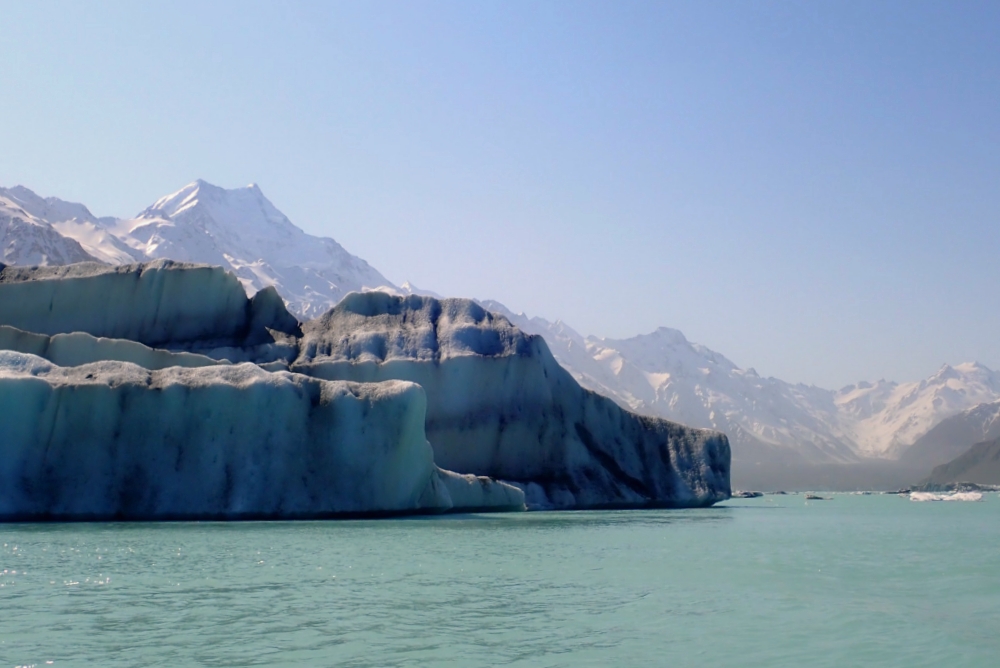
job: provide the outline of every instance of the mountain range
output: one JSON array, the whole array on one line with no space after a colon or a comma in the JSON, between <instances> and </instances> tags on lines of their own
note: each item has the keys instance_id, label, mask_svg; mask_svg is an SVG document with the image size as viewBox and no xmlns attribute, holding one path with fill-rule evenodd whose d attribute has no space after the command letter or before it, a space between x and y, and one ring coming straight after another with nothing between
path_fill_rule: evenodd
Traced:
<instances>
[{"instance_id":1,"label":"mountain range","mask_svg":"<svg viewBox=\"0 0 1000 668\"><path fill-rule=\"evenodd\" d=\"M23 186L0 190L0 237L4 263L32 265L57 264L93 260L114 265L163 258L211 264L233 271L250 294L273 284L286 301L290 310L305 320L322 314L349 292L392 285L364 260L352 255L333 239L309 235L291 223L264 195L254 183L244 188L226 189L198 180L160 199L131 219L97 218L84 206L50 197L42 198Z\"/></svg>"},{"instance_id":2,"label":"mountain range","mask_svg":"<svg viewBox=\"0 0 1000 668\"><path fill-rule=\"evenodd\" d=\"M864 382L832 390L760 376L753 368L741 368L721 354L689 340L679 331L663 327L651 333L621 340L584 336L566 324L513 312L501 303L487 300L482 305L504 316L525 332L542 336L558 360L583 386L605 395L633 412L726 432L732 441L734 462L744 465L829 464L852 466L879 459L928 468L947 461L976 441L953 443L968 433L981 440L994 432L968 424L982 422L980 404L1000 404L1000 374L976 363L945 365L925 380L901 383L883 380ZM39 196L24 187L0 188L0 261L8 264L43 265L89 261L117 264L165 258L218 265L234 272L248 293L274 285L292 312L305 321L323 314L351 291L381 290L401 294L437 295L406 283L397 287L362 259L352 255L333 239L309 235L293 224L253 185L229 190L198 180L160 199L132 218L95 217L84 205ZM966 427L946 427L948 418Z\"/></svg>"},{"instance_id":3,"label":"mountain range","mask_svg":"<svg viewBox=\"0 0 1000 668\"><path fill-rule=\"evenodd\" d=\"M761 376L752 368L742 369L718 352L687 340L680 331L663 327L651 333L620 340L583 336L564 323L513 313L498 302L486 301L485 306L503 314L525 331L544 336L559 361L585 386L609 396L633 411L727 432L733 445L734 459L746 462L857 463L871 458L897 460L915 442L943 420L985 403L1000 401L1000 374L978 363L943 365L934 375L917 382L900 383L888 381L860 382L835 391ZM929 456L907 458L914 466L935 465L951 458L933 453ZM965 448L976 441L962 442Z\"/></svg>"}]
</instances>

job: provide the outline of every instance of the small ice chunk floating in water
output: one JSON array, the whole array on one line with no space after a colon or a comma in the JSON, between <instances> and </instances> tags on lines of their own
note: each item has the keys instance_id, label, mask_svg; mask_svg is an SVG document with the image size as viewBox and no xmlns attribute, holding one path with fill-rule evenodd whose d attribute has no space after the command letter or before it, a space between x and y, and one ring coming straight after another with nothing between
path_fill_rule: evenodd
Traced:
<instances>
[{"instance_id":1,"label":"small ice chunk floating in water","mask_svg":"<svg viewBox=\"0 0 1000 668\"><path fill-rule=\"evenodd\" d=\"M915 502L936 501L969 501L973 502L982 501L983 495L978 492L958 492L947 494L938 494L927 492L911 492L909 496L910 500Z\"/></svg>"}]
</instances>

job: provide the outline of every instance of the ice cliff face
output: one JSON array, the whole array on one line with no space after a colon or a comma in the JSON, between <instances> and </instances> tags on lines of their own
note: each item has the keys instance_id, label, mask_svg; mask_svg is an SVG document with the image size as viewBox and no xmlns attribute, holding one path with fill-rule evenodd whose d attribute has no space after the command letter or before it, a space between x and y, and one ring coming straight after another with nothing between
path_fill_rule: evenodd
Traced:
<instances>
[{"instance_id":1,"label":"ice cliff face","mask_svg":"<svg viewBox=\"0 0 1000 668\"><path fill-rule=\"evenodd\" d=\"M182 346L186 344L245 346L274 342L275 334L297 334L299 322L286 311L280 298L273 289L262 290L249 300L235 276L217 267L200 266L161 260L145 264L111 266L94 263L47 267L19 267L0 265L0 323L31 332L48 335L82 332L101 337L130 340L153 346Z\"/></svg>"},{"instance_id":2,"label":"ice cliff face","mask_svg":"<svg viewBox=\"0 0 1000 668\"><path fill-rule=\"evenodd\" d=\"M555 361L542 338L523 334L504 317L496 316L470 300L395 296L378 292L351 294L324 316L304 325L299 354L290 368L296 372L327 379L363 381L408 380L422 385L428 396L427 433L434 448L436 461L445 468L504 479L525 488L530 506L562 508L629 507L649 505L700 506L729 498L729 445L724 435L634 415L602 396L584 389Z\"/></svg>"},{"instance_id":3,"label":"ice cliff face","mask_svg":"<svg viewBox=\"0 0 1000 668\"><path fill-rule=\"evenodd\" d=\"M65 369L29 354L1 351L0 356L0 519L102 519L287 518L450 510L459 502L465 508L516 508L524 503L520 491L497 482L438 470L424 434L424 393L417 385L401 382L362 384L323 381L285 372L270 373L250 364L148 370L127 362L98 362Z\"/></svg>"}]
</instances>

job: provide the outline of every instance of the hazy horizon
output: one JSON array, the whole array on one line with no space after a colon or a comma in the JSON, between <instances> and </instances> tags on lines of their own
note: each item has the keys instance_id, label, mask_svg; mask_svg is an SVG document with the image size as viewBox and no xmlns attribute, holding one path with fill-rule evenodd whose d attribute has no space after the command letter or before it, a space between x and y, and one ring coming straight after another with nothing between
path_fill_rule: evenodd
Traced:
<instances>
[{"instance_id":1,"label":"hazy horizon","mask_svg":"<svg viewBox=\"0 0 1000 668\"><path fill-rule=\"evenodd\" d=\"M392 5L223 3L141 6L122 3L36 5L0 1L9 30L1 47L5 146L0 158L0 186L24 185L41 195L82 202L96 215L130 216L198 177L228 189L254 182L291 221L309 233L332 237L391 279L452 296L498 299L513 310L565 322L585 334L623 338L668 326L761 374L833 389L862 380L918 381L944 364L977 361L999 370L996 248L1000 242L998 46L1000 7L986 3L779 4L619 3L401 3Z\"/></svg>"}]
</instances>

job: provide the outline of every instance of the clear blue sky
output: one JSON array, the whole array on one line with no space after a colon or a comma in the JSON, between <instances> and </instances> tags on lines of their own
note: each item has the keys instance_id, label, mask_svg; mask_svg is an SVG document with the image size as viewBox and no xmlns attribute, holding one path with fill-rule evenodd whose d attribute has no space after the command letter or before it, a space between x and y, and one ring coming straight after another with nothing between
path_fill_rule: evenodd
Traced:
<instances>
[{"instance_id":1,"label":"clear blue sky","mask_svg":"<svg viewBox=\"0 0 1000 668\"><path fill-rule=\"evenodd\" d=\"M292 221L311 233L331 236L396 282L407 281L448 295L496 298L516 310L565 321L584 333L622 338L667 325L764 374L833 388L862 379L912 380L929 375L942 363L977 360L1000 369L1000 2L510 2L194 3L0 2L0 185L23 184L42 194L84 202L98 215L131 215L197 177L229 188L255 182Z\"/></svg>"}]
</instances>

